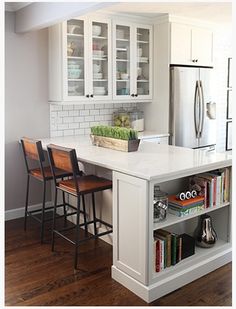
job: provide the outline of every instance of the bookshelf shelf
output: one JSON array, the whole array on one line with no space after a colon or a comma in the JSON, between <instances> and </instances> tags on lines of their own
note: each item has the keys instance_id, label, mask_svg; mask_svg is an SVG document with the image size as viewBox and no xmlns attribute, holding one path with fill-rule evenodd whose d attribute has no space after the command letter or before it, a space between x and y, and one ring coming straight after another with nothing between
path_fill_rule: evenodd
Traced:
<instances>
[{"instance_id":1,"label":"bookshelf shelf","mask_svg":"<svg viewBox=\"0 0 236 309\"><path fill-rule=\"evenodd\" d=\"M153 272L153 281L155 282L159 280L162 280L177 273L177 272L181 272L187 269L188 268L193 267L193 265L197 266L197 264L200 264L206 262L206 260L211 258L214 255L224 251L225 250L229 250L231 246L230 243L220 239L219 238L213 248L204 248L196 247L195 250L195 254L181 261L175 265L173 266L168 267L163 270L159 272Z\"/></svg>"},{"instance_id":2,"label":"bookshelf shelf","mask_svg":"<svg viewBox=\"0 0 236 309\"><path fill-rule=\"evenodd\" d=\"M153 230L160 229L167 227L171 225L177 224L184 221L189 220L195 217L197 217L206 213L207 213L220 209L224 207L230 206L230 203L229 202L222 204L223 205L207 208L205 209L197 212L197 213L191 215L187 215L183 217L178 217L169 213L168 212L167 218L165 221L153 224Z\"/></svg>"}]
</instances>

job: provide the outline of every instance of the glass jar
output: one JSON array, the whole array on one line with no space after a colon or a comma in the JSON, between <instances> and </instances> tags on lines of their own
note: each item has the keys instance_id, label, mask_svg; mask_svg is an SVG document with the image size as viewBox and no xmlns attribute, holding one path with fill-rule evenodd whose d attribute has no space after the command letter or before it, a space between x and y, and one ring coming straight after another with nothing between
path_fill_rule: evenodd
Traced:
<instances>
[{"instance_id":1,"label":"glass jar","mask_svg":"<svg viewBox=\"0 0 236 309\"><path fill-rule=\"evenodd\" d=\"M119 127L123 127L130 128L130 116L128 112L125 109L121 108L119 110L113 113L113 125Z\"/></svg>"},{"instance_id":2,"label":"glass jar","mask_svg":"<svg viewBox=\"0 0 236 309\"><path fill-rule=\"evenodd\" d=\"M154 192L153 209L154 207L153 214L154 222L160 222L165 220L167 215L168 203L168 195L167 193L160 190L160 186L156 185L155 187L154 185Z\"/></svg>"},{"instance_id":3,"label":"glass jar","mask_svg":"<svg viewBox=\"0 0 236 309\"><path fill-rule=\"evenodd\" d=\"M140 132L144 131L144 112L139 110L136 106L130 113L130 120L131 128Z\"/></svg>"}]
</instances>

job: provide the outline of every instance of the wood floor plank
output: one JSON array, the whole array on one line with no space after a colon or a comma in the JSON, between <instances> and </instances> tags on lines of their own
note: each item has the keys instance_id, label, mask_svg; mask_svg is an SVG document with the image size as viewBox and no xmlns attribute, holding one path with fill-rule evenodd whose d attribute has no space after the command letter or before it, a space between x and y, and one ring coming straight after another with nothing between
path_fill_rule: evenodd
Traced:
<instances>
[{"instance_id":1,"label":"wood floor plank","mask_svg":"<svg viewBox=\"0 0 236 309\"><path fill-rule=\"evenodd\" d=\"M5 285L5 304L8 306L97 306L145 306L149 305L130 291L111 278L112 252L112 247L101 240L92 240L81 245L79 252L79 271L75 274L73 270L73 263L74 247L60 238L56 238L55 252L51 252L50 240L51 234L48 230L45 235L45 244L41 245L39 239L39 226L34 221L30 221L28 230L24 233L23 226L23 219L17 219L6 222ZM232 306L232 264L230 263L213 272L149 304L151 306ZM74 232L70 232L72 237Z\"/></svg>"}]
</instances>

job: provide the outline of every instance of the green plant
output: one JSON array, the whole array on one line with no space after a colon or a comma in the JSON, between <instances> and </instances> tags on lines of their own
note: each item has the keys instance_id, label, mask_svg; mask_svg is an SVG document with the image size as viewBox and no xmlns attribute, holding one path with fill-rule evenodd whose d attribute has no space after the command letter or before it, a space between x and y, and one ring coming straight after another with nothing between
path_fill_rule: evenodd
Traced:
<instances>
[{"instance_id":1,"label":"green plant","mask_svg":"<svg viewBox=\"0 0 236 309\"><path fill-rule=\"evenodd\" d=\"M95 126L91 127L91 133L94 135L108 137L125 140L133 140L138 139L138 132L135 130L121 127L117 127L98 125L100 126Z\"/></svg>"}]
</instances>

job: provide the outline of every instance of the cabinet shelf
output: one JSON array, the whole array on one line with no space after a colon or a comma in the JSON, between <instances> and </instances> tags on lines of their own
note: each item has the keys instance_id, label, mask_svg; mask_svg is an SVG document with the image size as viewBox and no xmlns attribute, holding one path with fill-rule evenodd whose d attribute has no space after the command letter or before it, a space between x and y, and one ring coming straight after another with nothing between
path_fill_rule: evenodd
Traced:
<instances>
[{"instance_id":1,"label":"cabinet shelf","mask_svg":"<svg viewBox=\"0 0 236 309\"><path fill-rule=\"evenodd\" d=\"M126 59L116 59L117 62L130 62L130 60Z\"/></svg>"},{"instance_id":2,"label":"cabinet shelf","mask_svg":"<svg viewBox=\"0 0 236 309\"><path fill-rule=\"evenodd\" d=\"M107 56L101 58L97 57L93 57L93 60L96 61L107 61Z\"/></svg>"},{"instance_id":3,"label":"cabinet shelf","mask_svg":"<svg viewBox=\"0 0 236 309\"><path fill-rule=\"evenodd\" d=\"M165 227L179 223L183 221L188 220L206 213L229 206L231 204L228 202L219 206L207 208L196 213L191 215L187 215L183 217L179 217L172 214L168 213L167 218L165 221L156 223L153 223L153 230L160 229L164 228Z\"/></svg>"},{"instance_id":4,"label":"cabinet shelf","mask_svg":"<svg viewBox=\"0 0 236 309\"><path fill-rule=\"evenodd\" d=\"M93 36L92 39L105 40L107 40L107 37L97 36Z\"/></svg>"},{"instance_id":5,"label":"cabinet shelf","mask_svg":"<svg viewBox=\"0 0 236 309\"><path fill-rule=\"evenodd\" d=\"M94 82L105 82L106 81L107 83L107 79L93 79Z\"/></svg>"},{"instance_id":6,"label":"cabinet shelf","mask_svg":"<svg viewBox=\"0 0 236 309\"><path fill-rule=\"evenodd\" d=\"M127 48L121 48L117 47L116 50L116 51L123 52L127 52Z\"/></svg>"},{"instance_id":7,"label":"cabinet shelf","mask_svg":"<svg viewBox=\"0 0 236 309\"><path fill-rule=\"evenodd\" d=\"M85 80L83 79L68 79L67 78L68 82L73 81L78 81L83 82Z\"/></svg>"},{"instance_id":8,"label":"cabinet shelf","mask_svg":"<svg viewBox=\"0 0 236 309\"><path fill-rule=\"evenodd\" d=\"M82 38L85 36L82 34L77 34L67 33L67 36L71 37L75 37Z\"/></svg>"},{"instance_id":9,"label":"cabinet shelf","mask_svg":"<svg viewBox=\"0 0 236 309\"><path fill-rule=\"evenodd\" d=\"M71 59L74 60L72 59L77 60L83 60L84 58L85 57L75 56L67 56L67 59Z\"/></svg>"},{"instance_id":10,"label":"cabinet shelf","mask_svg":"<svg viewBox=\"0 0 236 309\"><path fill-rule=\"evenodd\" d=\"M129 39L125 39L117 38L116 41L127 42L129 42Z\"/></svg>"},{"instance_id":11,"label":"cabinet shelf","mask_svg":"<svg viewBox=\"0 0 236 309\"><path fill-rule=\"evenodd\" d=\"M137 82L148 83L150 81L148 80L137 80Z\"/></svg>"},{"instance_id":12,"label":"cabinet shelf","mask_svg":"<svg viewBox=\"0 0 236 309\"><path fill-rule=\"evenodd\" d=\"M138 40L137 43L145 44L149 44L149 42L148 41L144 41Z\"/></svg>"},{"instance_id":13,"label":"cabinet shelf","mask_svg":"<svg viewBox=\"0 0 236 309\"><path fill-rule=\"evenodd\" d=\"M168 267L167 267L163 270L159 272L153 272L153 278L155 281L164 279L165 278L182 271L186 270L186 269L191 267L191 268L198 263L200 263L206 261L208 257L209 258L218 253L222 253L225 250L227 250L231 248L231 247L230 243L225 241L221 239L218 239L214 246L211 248L207 248L195 247L195 254L185 259L184 259L175 265Z\"/></svg>"}]
</instances>

